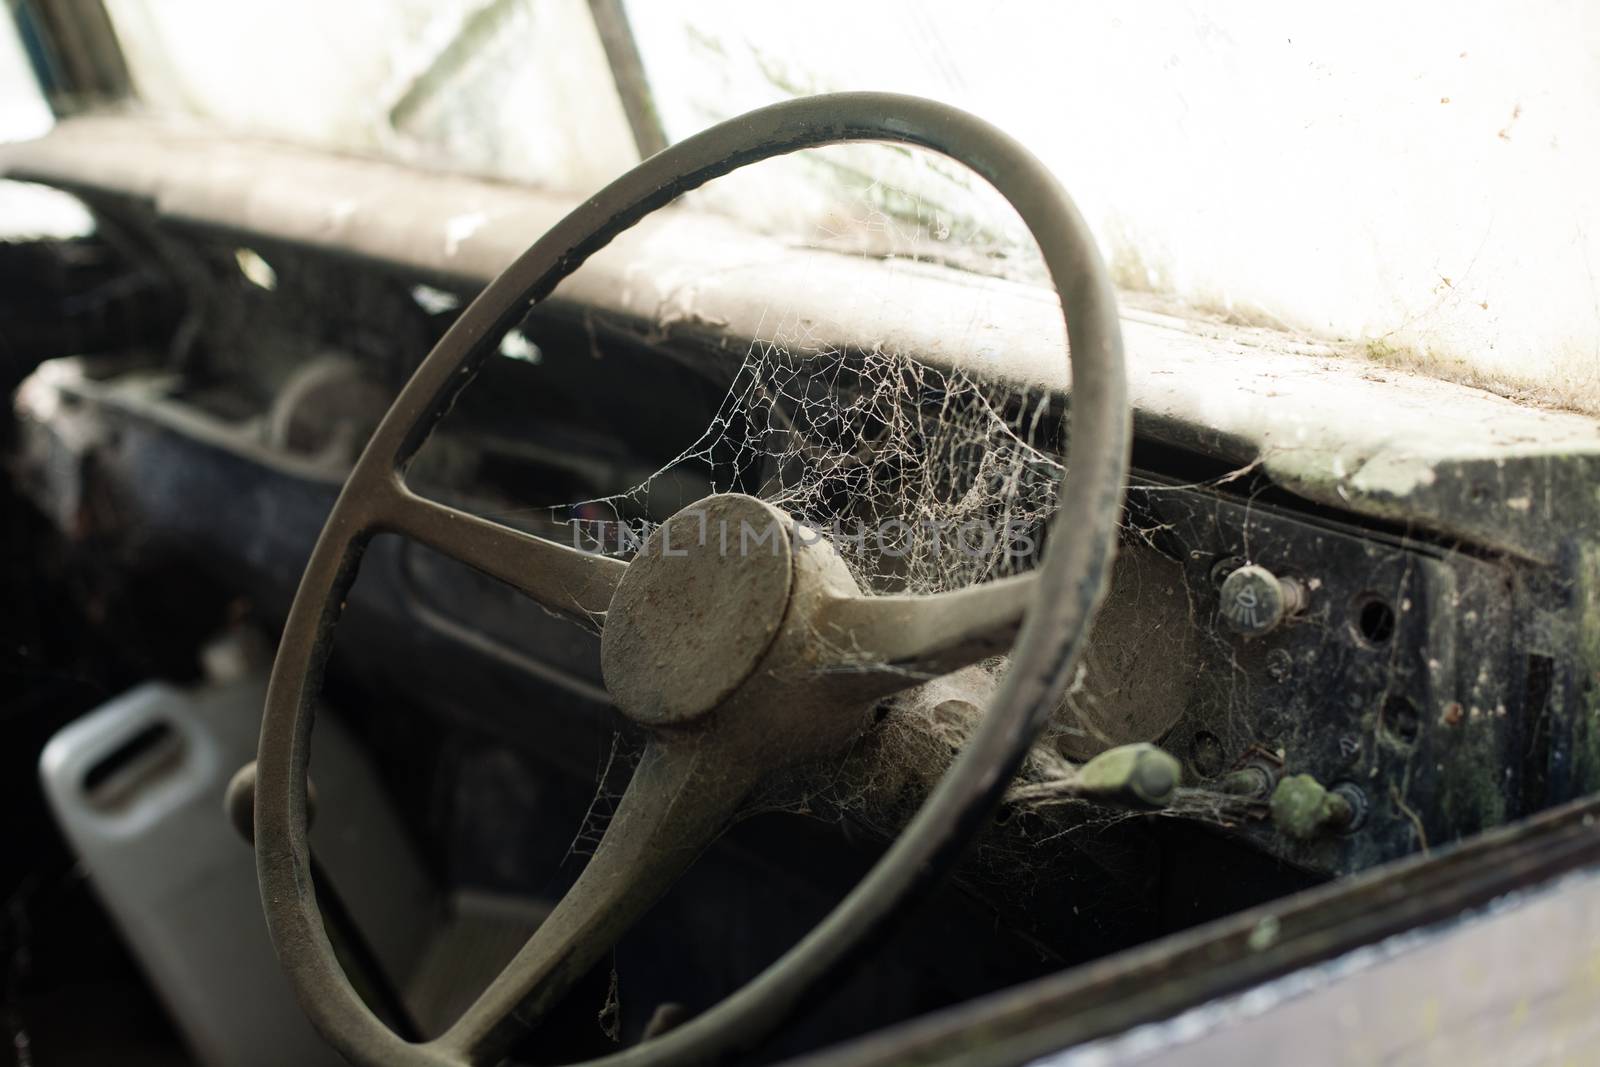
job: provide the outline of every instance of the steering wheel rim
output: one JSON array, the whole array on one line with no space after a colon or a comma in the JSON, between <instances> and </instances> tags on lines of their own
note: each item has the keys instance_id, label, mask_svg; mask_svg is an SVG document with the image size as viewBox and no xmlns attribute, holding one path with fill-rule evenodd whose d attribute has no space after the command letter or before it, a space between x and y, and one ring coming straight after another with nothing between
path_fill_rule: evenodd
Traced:
<instances>
[{"instance_id":1,"label":"steering wheel rim","mask_svg":"<svg viewBox=\"0 0 1600 1067\"><path fill-rule=\"evenodd\" d=\"M378 532L420 533L418 526L393 520L398 502L416 501L402 485L406 465L500 337L592 254L648 214L690 189L752 162L810 147L853 141L895 142L936 151L975 170L1010 202L1035 237L1064 309L1071 367L1071 431L1059 507L1005 676L976 732L903 832L851 893L803 939L749 983L700 1015L662 1036L592 1062L648 1066L705 1061L755 1042L882 930L905 900L947 871L998 802L1076 667L1109 573L1127 471L1130 425L1120 329L1113 290L1086 224L1049 170L1017 142L972 115L933 101L887 93L844 93L785 101L724 122L642 161L550 229L474 300L425 359L375 431L339 496L308 562L285 626L269 685L258 754L255 817L258 875L268 927L281 963L313 1023L340 1052L355 1062L449 1067L484 1061L436 1042L410 1043L397 1036L366 1007L339 966L324 930L310 873L305 804L314 707L339 615L367 543Z\"/></svg>"}]
</instances>

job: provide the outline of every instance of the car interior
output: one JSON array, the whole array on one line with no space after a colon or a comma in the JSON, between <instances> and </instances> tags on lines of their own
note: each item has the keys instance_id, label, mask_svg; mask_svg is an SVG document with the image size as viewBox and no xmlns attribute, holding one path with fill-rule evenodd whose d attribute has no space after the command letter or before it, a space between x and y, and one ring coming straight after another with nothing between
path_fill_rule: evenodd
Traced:
<instances>
[{"instance_id":1,"label":"car interior","mask_svg":"<svg viewBox=\"0 0 1600 1067\"><path fill-rule=\"evenodd\" d=\"M1591 100L1600 27L1588 12L1295 12L1241 0L1208 13L1035 3L645 3L641 0L13 1L0 18L0 538L1 1024L16 1064L888 1064L1589 1063L1600 1040L1600 326L1587 246L1600 220Z\"/></svg>"}]
</instances>

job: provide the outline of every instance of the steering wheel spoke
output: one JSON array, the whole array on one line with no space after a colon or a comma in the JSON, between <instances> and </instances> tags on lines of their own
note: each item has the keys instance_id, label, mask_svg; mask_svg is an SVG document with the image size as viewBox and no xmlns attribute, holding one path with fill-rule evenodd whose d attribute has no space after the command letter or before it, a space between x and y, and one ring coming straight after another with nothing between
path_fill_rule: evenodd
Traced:
<instances>
[{"instance_id":1,"label":"steering wheel spoke","mask_svg":"<svg viewBox=\"0 0 1600 1067\"><path fill-rule=\"evenodd\" d=\"M378 506L373 526L406 536L516 588L548 610L571 619L590 629L600 629L616 588L628 566L625 562L525 533L415 494L396 476L387 499Z\"/></svg>"},{"instance_id":2,"label":"steering wheel spoke","mask_svg":"<svg viewBox=\"0 0 1600 1067\"><path fill-rule=\"evenodd\" d=\"M817 632L828 656L824 671L859 676L860 693L874 697L886 696L1008 651L1012 646L1026 610L1034 596L1039 580L1032 572L940 594L840 597L818 611Z\"/></svg>"},{"instance_id":3,"label":"steering wheel spoke","mask_svg":"<svg viewBox=\"0 0 1600 1067\"><path fill-rule=\"evenodd\" d=\"M449 1030L432 1044L475 1064L496 1062L516 1039L535 1026L675 882L682 873L731 822L756 781L754 760L729 760L712 738L692 738L674 743L652 743L645 752L597 848L578 879L519 952Z\"/></svg>"}]
</instances>

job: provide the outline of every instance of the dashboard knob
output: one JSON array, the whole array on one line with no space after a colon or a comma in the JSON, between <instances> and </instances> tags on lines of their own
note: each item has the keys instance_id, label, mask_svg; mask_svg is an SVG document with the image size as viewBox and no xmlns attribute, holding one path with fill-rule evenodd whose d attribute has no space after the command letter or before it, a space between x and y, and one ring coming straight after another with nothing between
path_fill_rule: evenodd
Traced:
<instances>
[{"instance_id":1,"label":"dashboard knob","mask_svg":"<svg viewBox=\"0 0 1600 1067\"><path fill-rule=\"evenodd\" d=\"M1292 578L1280 578L1265 568L1253 564L1239 567L1227 576L1220 589L1221 614L1232 631L1247 637L1258 637L1271 632L1286 618L1302 610L1306 602L1306 593L1301 583Z\"/></svg>"}]
</instances>

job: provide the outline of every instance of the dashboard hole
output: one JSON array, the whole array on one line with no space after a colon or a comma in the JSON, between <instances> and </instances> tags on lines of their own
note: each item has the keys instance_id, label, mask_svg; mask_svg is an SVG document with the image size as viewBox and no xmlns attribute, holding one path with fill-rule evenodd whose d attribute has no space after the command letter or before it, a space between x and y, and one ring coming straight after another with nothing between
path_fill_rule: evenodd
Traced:
<instances>
[{"instance_id":1,"label":"dashboard hole","mask_svg":"<svg viewBox=\"0 0 1600 1067\"><path fill-rule=\"evenodd\" d=\"M1384 646L1393 638L1396 628L1396 617L1393 607L1383 598L1376 596L1365 596L1357 603L1356 632L1365 644L1374 647Z\"/></svg>"}]
</instances>

